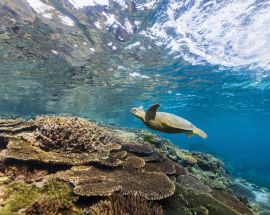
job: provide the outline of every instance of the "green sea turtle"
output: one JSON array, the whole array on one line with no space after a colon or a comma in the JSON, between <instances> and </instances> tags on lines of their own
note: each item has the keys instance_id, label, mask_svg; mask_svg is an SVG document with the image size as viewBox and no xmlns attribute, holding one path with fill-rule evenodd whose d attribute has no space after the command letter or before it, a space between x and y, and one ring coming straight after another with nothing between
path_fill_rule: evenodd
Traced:
<instances>
[{"instance_id":1,"label":"green sea turtle","mask_svg":"<svg viewBox=\"0 0 270 215\"><path fill-rule=\"evenodd\" d=\"M131 109L131 113L142 121L149 128L163 132L170 133L184 133L188 136L190 137L194 134L195 134L203 138L207 138L207 134L203 131L195 126L190 122L187 120L173 114L162 112L157 112L157 110L160 106L160 104L157 104L153 105L145 112L142 106L137 108L133 108Z\"/></svg>"}]
</instances>

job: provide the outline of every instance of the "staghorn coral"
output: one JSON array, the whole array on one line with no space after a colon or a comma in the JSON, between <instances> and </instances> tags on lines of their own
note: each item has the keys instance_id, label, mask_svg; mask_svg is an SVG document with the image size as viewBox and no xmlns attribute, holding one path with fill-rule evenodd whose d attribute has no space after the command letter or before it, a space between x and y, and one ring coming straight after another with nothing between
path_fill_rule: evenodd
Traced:
<instances>
[{"instance_id":1,"label":"staghorn coral","mask_svg":"<svg viewBox=\"0 0 270 215\"><path fill-rule=\"evenodd\" d=\"M27 183L31 183L41 181L44 177L44 176L48 175L48 171L40 169L36 169L23 164L19 165L11 164L12 165L1 163L1 160L0 163L0 173L2 172L8 179L12 181L15 180L22 180Z\"/></svg>"},{"instance_id":2,"label":"staghorn coral","mask_svg":"<svg viewBox=\"0 0 270 215\"><path fill-rule=\"evenodd\" d=\"M39 214L46 215L50 215L57 214L59 210L60 204L58 200L56 199L41 199L35 202L27 208L26 207L25 214L28 215L41 215Z\"/></svg>"},{"instance_id":3,"label":"staghorn coral","mask_svg":"<svg viewBox=\"0 0 270 215\"><path fill-rule=\"evenodd\" d=\"M70 170L64 171L59 172L54 175L54 177L70 182L75 186L74 193L81 196L107 196L111 195L115 191L120 190L125 193L137 193L149 200L156 200L165 198L173 194L175 186L174 185L167 176L162 173L158 172L127 171L124 169L115 169L107 170L101 169L91 166L92 167L80 168L74 168Z\"/></svg>"},{"instance_id":4,"label":"staghorn coral","mask_svg":"<svg viewBox=\"0 0 270 215\"><path fill-rule=\"evenodd\" d=\"M106 200L103 200L99 201L99 202L95 204L90 207L91 215L116 215L114 211L118 210L118 206L115 210L113 207L111 201ZM120 214L119 212L118 214Z\"/></svg>"},{"instance_id":5,"label":"staghorn coral","mask_svg":"<svg viewBox=\"0 0 270 215\"><path fill-rule=\"evenodd\" d=\"M91 213L94 215L119 215L123 214L142 215L163 215L163 211L162 207L148 201L144 198L139 195L130 194L126 195L122 194L124 193L117 193L112 194L112 196L108 199L110 200L101 201L91 207Z\"/></svg>"}]
</instances>

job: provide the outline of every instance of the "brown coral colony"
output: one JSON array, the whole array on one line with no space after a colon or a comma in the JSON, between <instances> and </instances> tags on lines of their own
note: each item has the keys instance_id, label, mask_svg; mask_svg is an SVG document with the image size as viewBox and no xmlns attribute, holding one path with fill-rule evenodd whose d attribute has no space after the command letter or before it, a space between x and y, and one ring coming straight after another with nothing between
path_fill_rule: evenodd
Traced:
<instances>
[{"instance_id":1,"label":"brown coral colony","mask_svg":"<svg viewBox=\"0 0 270 215\"><path fill-rule=\"evenodd\" d=\"M145 165L145 160L139 156L140 154L144 157L152 154L154 151L151 146L133 143L131 147L127 151L122 147L125 143L112 132L105 128L87 120L73 117L55 116L43 116L27 122L8 122L3 125L5 132L1 132L0 136L9 138L8 144L4 154L6 159L11 159L29 161L36 161L45 163L77 165L88 164L88 168L66 170L57 173L52 177L68 181L74 185L74 191L77 195L86 196L106 196L110 195L114 192L120 190L126 193L138 193L148 199L160 199L168 197L174 193L174 184L162 171L150 172L143 168ZM35 125L35 129L25 129L21 132L15 132L13 127L21 124L24 123L24 128L28 125Z\"/></svg>"}]
</instances>

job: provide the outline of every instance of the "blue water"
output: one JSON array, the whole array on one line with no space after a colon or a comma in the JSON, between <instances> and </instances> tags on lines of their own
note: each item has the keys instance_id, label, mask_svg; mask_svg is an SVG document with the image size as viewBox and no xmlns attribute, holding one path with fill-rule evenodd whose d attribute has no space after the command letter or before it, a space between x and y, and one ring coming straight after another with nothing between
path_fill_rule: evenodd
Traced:
<instances>
[{"instance_id":1,"label":"blue water","mask_svg":"<svg viewBox=\"0 0 270 215\"><path fill-rule=\"evenodd\" d=\"M270 137L270 98L269 89L262 89L252 85L253 81L249 75L237 75L230 70L221 70L217 67L205 66L196 66L177 64L161 68L150 68L137 71L142 77L133 77L129 75L124 82L103 86L92 85L88 83L80 84L70 79L66 80L64 76L50 78L51 74L47 74L42 77L40 73L44 72L40 67L32 72L19 75L14 79L14 73L1 73L0 78L6 82L1 82L0 103L0 112L7 115L31 117L42 114L68 113L115 125L132 128L146 128L143 124L129 113L130 108L143 105L145 109L156 102L161 104L160 110L176 114L189 120L208 133L208 139L204 140L197 137L188 138L184 135L167 134L155 132L167 138L182 148L197 151L209 152L223 160L228 168L234 175L245 178L264 186L270 187L270 166L269 159L270 147L269 143ZM62 70L64 74L69 78L69 71Z\"/></svg>"},{"instance_id":2,"label":"blue water","mask_svg":"<svg viewBox=\"0 0 270 215\"><path fill-rule=\"evenodd\" d=\"M228 170L236 176L244 178L263 186L270 188L270 60L270 15L270 2L250 0L244 1L235 0L229 1L205 1L163 0L155 7L148 17L148 29L140 29L147 32L164 46L164 56L169 57L157 60L150 66L141 62L139 66L121 69L120 66L113 75L109 72L97 73L90 69L82 70L71 65L62 59L49 57L40 61L17 59L8 60L0 57L1 66L0 71L0 115L7 116L32 117L43 114L60 114L67 113L119 126L133 128L146 128L141 122L130 114L129 109L142 105L145 109L156 102L161 104L160 111L173 113L189 120L208 133L208 139L204 140L197 137L190 138L180 134L174 135L155 132L168 139L180 147L186 149L211 153L224 161ZM150 50L143 59L147 62L147 56L158 55ZM102 65L110 72L111 61L105 66L102 61ZM142 45L145 38L141 36L132 41L141 40ZM116 52L112 57L120 57L124 57ZM116 60L115 65L120 64Z\"/></svg>"}]
</instances>

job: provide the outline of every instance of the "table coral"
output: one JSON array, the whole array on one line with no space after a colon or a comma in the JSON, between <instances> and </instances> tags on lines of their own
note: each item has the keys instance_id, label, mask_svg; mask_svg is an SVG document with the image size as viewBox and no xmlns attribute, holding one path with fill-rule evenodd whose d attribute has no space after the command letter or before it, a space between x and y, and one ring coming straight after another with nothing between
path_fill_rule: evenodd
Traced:
<instances>
[{"instance_id":1,"label":"table coral","mask_svg":"<svg viewBox=\"0 0 270 215\"><path fill-rule=\"evenodd\" d=\"M65 171L58 172L54 177L71 182L75 186L74 191L77 195L86 196L107 196L111 195L115 191L120 190L125 193L137 193L146 198L146 199L155 200L162 199L172 195L174 192L174 185L167 176L162 173L158 172L143 172L135 170L133 171L127 171L123 169L116 169L106 170L98 168L92 166L84 169L73 169Z\"/></svg>"}]
</instances>

